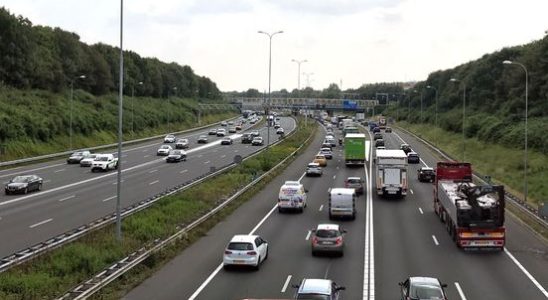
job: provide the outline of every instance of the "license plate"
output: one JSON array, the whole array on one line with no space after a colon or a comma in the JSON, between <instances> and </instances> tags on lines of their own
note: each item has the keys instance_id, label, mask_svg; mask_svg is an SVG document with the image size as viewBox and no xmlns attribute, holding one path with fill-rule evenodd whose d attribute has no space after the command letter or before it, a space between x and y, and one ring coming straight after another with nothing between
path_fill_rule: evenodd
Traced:
<instances>
[{"instance_id":1,"label":"license plate","mask_svg":"<svg viewBox=\"0 0 548 300\"><path fill-rule=\"evenodd\" d=\"M246 262L243 260L234 260L233 262L236 264L242 264Z\"/></svg>"},{"instance_id":2,"label":"license plate","mask_svg":"<svg viewBox=\"0 0 548 300\"><path fill-rule=\"evenodd\" d=\"M335 243L331 242L323 242L322 244L327 245L331 245Z\"/></svg>"},{"instance_id":3,"label":"license plate","mask_svg":"<svg viewBox=\"0 0 548 300\"><path fill-rule=\"evenodd\" d=\"M397 192L395 191L388 191L388 194L397 194Z\"/></svg>"}]
</instances>

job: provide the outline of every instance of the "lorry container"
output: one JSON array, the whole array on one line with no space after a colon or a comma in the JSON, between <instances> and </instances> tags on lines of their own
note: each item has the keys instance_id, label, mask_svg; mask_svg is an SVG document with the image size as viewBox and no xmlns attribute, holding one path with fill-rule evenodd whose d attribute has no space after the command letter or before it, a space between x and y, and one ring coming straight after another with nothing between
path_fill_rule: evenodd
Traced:
<instances>
[{"instance_id":1,"label":"lorry container","mask_svg":"<svg viewBox=\"0 0 548 300\"><path fill-rule=\"evenodd\" d=\"M344 154L345 162L346 166L353 165L359 165L363 166L365 163L365 134L357 133L350 133L345 136L344 141Z\"/></svg>"},{"instance_id":2,"label":"lorry container","mask_svg":"<svg viewBox=\"0 0 548 300\"><path fill-rule=\"evenodd\" d=\"M459 248L477 248L502 250L505 244L504 210L505 204L504 187L500 185L475 185L472 181L472 169L470 163L458 162L437 162L436 175L434 190L434 211L445 224L449 234Z\"/></svg>"},{"instance_id":3,"label":"lorry container","mask_svg":"<svg viewBox=\"0 0 548 300\"><path fill-rule=\"evenodd\" d=\"M356 117L355 117L357 121L361 121L365 120L365 114L363 113L356 113Z\"/></svg>"},{"instance_id":4,"label":"lorry container","mask_svg":"<svg viewBox=\"0 0 548 300\"><path fill-rule=\"evenodd\" d=\"M408 165L407 160L407 156L403 150L396 150L392 149L388 150L382 149L377 149L375 158L376 168L376 190L378 195L383 196L392 195L390 196L405 197L407 194L408 188L407 169Z\"/></svg>"},{"instance_id":5,"label":"lorry container","mask_svg":"<svg viewBox=\"0 0 548 300\"><path fill-rule=\"evenodd\" d=\"M385 117L381 116L380 118L379 116L378 127L381 129L385 129L387 124L386 119Z\"/></svg>"}]
</instances>

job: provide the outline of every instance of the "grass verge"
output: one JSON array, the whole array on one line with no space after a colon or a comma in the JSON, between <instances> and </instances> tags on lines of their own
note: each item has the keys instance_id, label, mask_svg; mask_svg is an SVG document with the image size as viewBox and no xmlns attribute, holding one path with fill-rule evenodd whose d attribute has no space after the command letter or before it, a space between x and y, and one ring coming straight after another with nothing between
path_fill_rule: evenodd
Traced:
<instances>
[{"instance_id":1,"label":"grass verge","mask_svg":"<svg viewBox=\"0 0 548 300\"><path fill-rule=\"evenodd\" d=\"M162 239L176 232L178 227L188 224L249 183L256 177L269 170L295 150L310 136L315 132L317 125L312 126L298 126L296 133L279 144L270 148L269 154L262 153L243 162L240 166L177 194L164 198L151 207L123 220L123 243L117 243L114 237L115 227L112 225L91 233L76 241L0 274L0 299L49 299L60 296L65 292L108 266L155 239ZM248 199L284 169L280 168L244 194L220 213L197 228L175 244L152 256L133 270L104 289L95 297L102 299L117 299L146 278L174 257L188 245L201 236L210 228Z\"/></svg>"}]
</instances>

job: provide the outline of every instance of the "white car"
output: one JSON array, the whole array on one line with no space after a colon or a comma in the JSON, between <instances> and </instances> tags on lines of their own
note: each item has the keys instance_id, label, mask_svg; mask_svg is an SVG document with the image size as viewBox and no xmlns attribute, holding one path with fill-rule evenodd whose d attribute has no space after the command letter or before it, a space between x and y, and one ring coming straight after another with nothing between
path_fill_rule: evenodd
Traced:
<instances>
[{"instance_id":1,"label":"white car","mask_svg":"<svg viewBox=\"0 0 548 300\"><path fill-rule=\"evenodd\" d=\"M260 137L254 137L251 143L253 147L254 146L260 146L264 144L263 139L263 138L259 136Z\"/></svg>"},{"instance_id":2,"label":"white car","mask_svg":"<svg viewBox=\"0 0 548 300\"><path fill-rule=\"evenodd\" d=\"M184 149L189 148L189 143L188 139L178 139L175 144L175 149Z\"/></svg>"},{"instance_id":3,"label":"white car","mask_svg":"<svg viewBox=\"0 0 548 300\"><path fill-rule=\"evenodd\" d=\"M226 134L226 130L224 128L221 128L217 129L216 135L219 137L223 136L221 137L224 137Z\"/></svg>"},{"instance_id":4,"label":"white car","mask_svg":"<svg viewBox=\"0 0 548 300\"><path fill-rule=\"evenodd\" d=\"M280 127L276 130L277 135L278 134L284 134L284 129Z\"/></svg>"},{"instance_id":5,"label":"white car","mask_svg":"<svg viewBox=\"0 0 548 300\"><path fill-rule=\"evenodd\" d=\"M258 235L235 235L226 247L223 256L223 266L225 269L230 266L251 266L256 269L260 269L260 264L266 260L268 256L268 243Z\"/></svg>"},{"instance_id":6,"label":"white car","mask_svg":"<svg viewBox=\"0 0 548 300\"><path fill-rule=\"evenodd\" d=\"M331 159L333 158L333 154L331 148L321 148L320 152L318 153L324 155L326 159Z\"/></svg>"},{"instance_id":7,"label":"white car","mask_svg":"<svg viewBox=\"0 0 548 300\"><path fill-rule=\"evenodd\" d=\"M174 143L176 141L176 137L174 135L168 134L170 135L166 135L164 139L164 143Z\"/></svg>"},{"instance_id":8,"label":"white car","mask_svg":"<svg viewBox=\"0 0 548 300\"><path fill-rule=\"evenodd\" d=\"M173 148L171 146L167 145L162 145L157 151L157 155L160 156L168 156L171 150L173 150Z\"/></svg>"},{"instance_id":9,"label":"white car","mask_svg":"<svg viewBox=\"0 0 548 300\"><path fill-rule=\"evenodd\" d=\"M80 166L83 167L91 167L92 164L96 157L102 154L89 154L91 155L87 157L80 160Z\"/></svg>"},{"instance_id":10,"label":"white car","mask_svg":"<svg viewBox=\"0 0 548 300\"><path fill-rule=\"evenodd\" d=\"M92 163L91 168L91 172L100 171L107 171L113 169L117 169L118 167L118 158L114 157L114 155L112 154L100 154L102 155L98 155Z\"/></svg>"},{"instance_id":11,"label":"white car","mask_svg":"<svg viewBox=\"0 0 548 300\"><path fill-rule=\"evenodd\" d=\"M322 168L321 167L318 163L309 163L306 170L306 176L322 176L323 172Z\"/></svg>"}]
</instances>

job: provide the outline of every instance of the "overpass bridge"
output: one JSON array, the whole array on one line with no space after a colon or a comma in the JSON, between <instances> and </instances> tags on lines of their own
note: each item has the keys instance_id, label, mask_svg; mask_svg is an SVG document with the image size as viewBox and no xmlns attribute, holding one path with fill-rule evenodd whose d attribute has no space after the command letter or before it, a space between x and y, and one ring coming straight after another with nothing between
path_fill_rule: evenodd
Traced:
<instances>
[{"instance_id":1,"label":"overpass bridge","mask_svg":"<svg viewBox=\"0 0 548 300\"><path fill-rule=\"evenodd\" d=\"M362 100L340 99L314 98L272 98L269 106L272 109L290 109L294 110L301 109L320 109L328 111L339 111L346 110L350 111L363 112L369 109L373 108L379 104L378 100ZM263 110L267 108L268 104L268 98L236 97L229 102L240 106L242 110Z\"/></svg>"}]
</instances>

